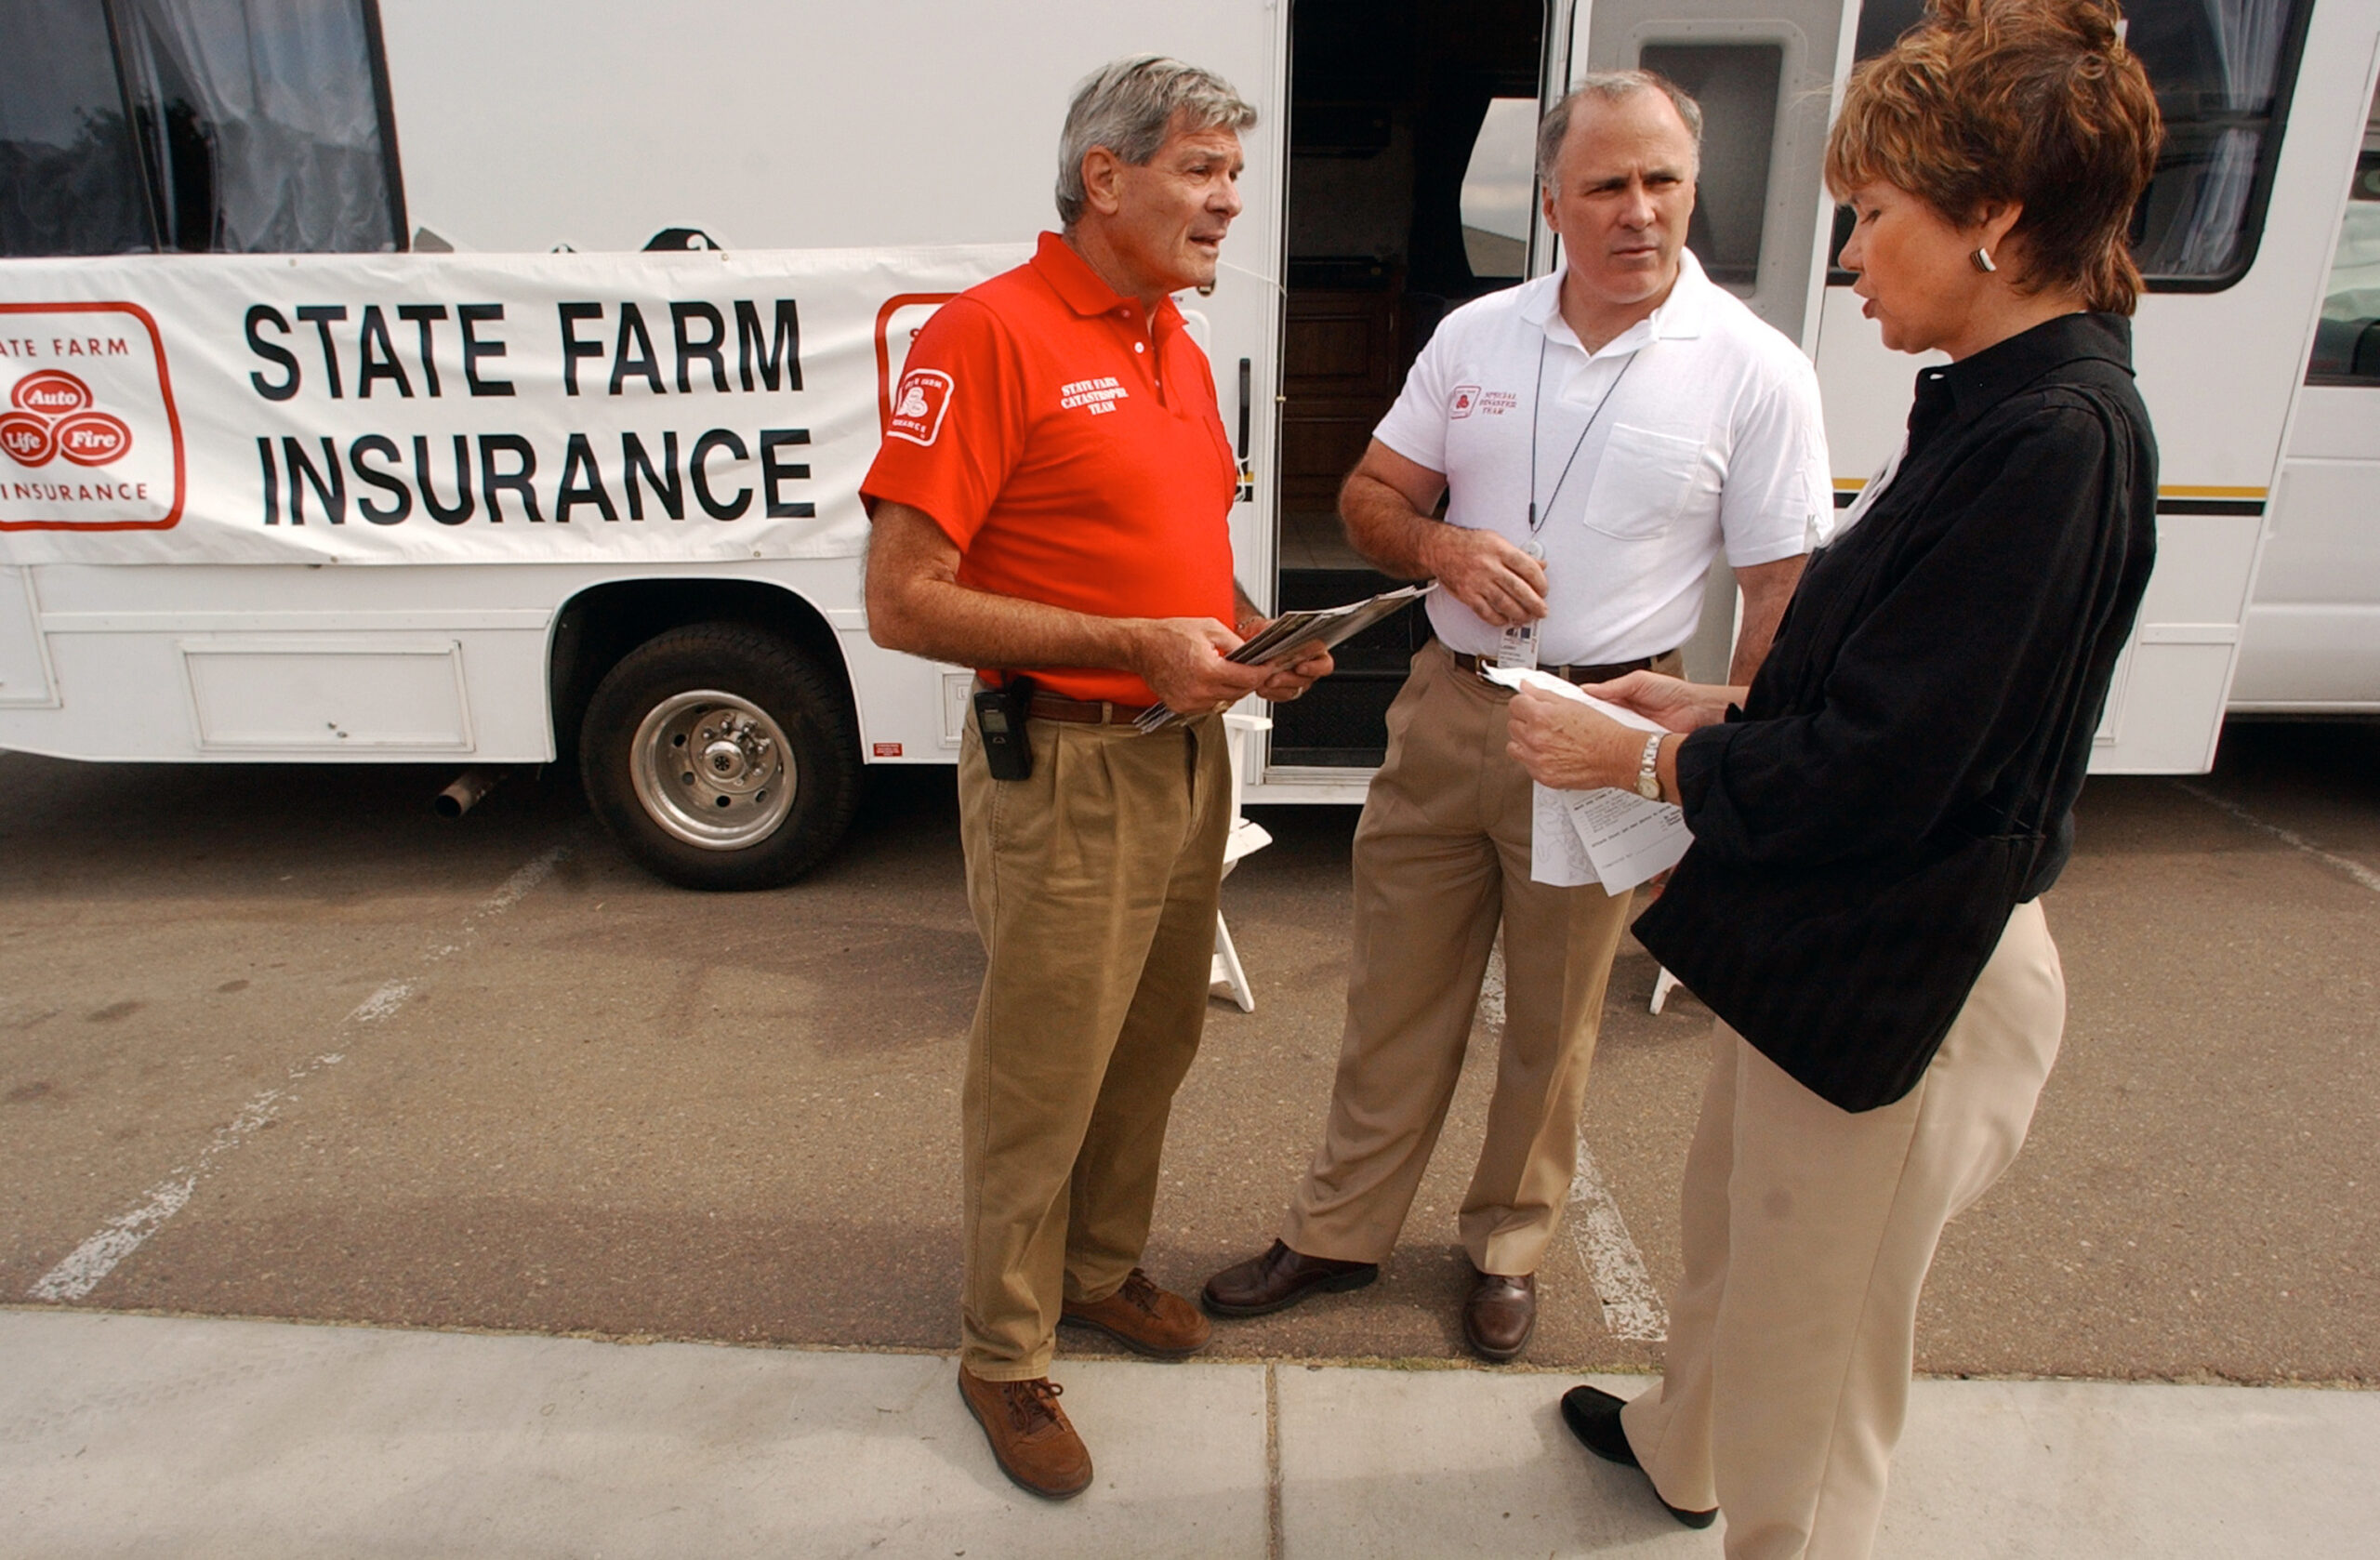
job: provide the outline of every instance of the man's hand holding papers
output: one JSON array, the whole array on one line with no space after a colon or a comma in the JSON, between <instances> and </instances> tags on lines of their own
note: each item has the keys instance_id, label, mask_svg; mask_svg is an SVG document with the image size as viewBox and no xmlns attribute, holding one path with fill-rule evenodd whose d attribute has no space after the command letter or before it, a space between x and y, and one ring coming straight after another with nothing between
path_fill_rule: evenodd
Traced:
<instances>
[{"instance_id":1,"label":"man's hand holding papers","mask_svg":"<svg viewBox=\"0 0 2380 1560\"><path fill-rule=\"evenodd\" d=\"M1316 657L1326 657L1329 651L1356 634L1394 615L1435 587L1426 584L1403 588L1339 607L1282 613L1223 658L1242 665L1278 668L1303 664ZM1181 717L1173 709L1161 706L1152 707L1135 723L1144 734L1158 730Z\"/></svg>"}]
</instances>

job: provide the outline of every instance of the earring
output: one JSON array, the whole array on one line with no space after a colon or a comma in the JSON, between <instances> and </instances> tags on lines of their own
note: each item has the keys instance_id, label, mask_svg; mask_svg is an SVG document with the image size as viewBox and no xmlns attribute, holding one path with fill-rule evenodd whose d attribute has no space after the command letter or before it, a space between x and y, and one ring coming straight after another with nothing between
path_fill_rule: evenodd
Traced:
<instances>
[{"instance_id":1,"label":"earring","mask_svg":"<svg viewBox=\"0 0 2380 1560\"><path fill-rule=\"evenodd\" d=\"M1971 263L1978 272L1989 274L1996 272L1997 268L1989 252L1986 248L1979 246L1970 255Z\"/></svg>"}]
</instances>

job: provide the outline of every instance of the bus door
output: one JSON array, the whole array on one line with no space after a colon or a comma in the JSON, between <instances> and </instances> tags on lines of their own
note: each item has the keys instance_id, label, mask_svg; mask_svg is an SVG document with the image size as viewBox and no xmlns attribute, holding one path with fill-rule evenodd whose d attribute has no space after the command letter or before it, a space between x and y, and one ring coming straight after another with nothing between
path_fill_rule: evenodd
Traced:
<instances>
[{"instance_id":1,"label":"bus door","mask_svg":"<svg viewBox=\"0 0 2380 1560\"><path fill-rule=\"evenodd\" d=\"M1814 349L1827 233L1820 169L1834 91L1848 42L1844 0L1579 0L1570 19L1568 81L1591 72L1646 67L1678 83L1704 110L1703 149L1688 245L1712 278L1741 297L1759 316L1808 350ZM1699 630L1686 647L1686 675L1699 681L1726 681L1739 600L1724 557L1713 566Z\"/></svg>"},{"instance_id":2,"label":"bus door","mask_svg":"<svg viewBox=\"0 0 2380 1560\"><path fill-rule=\"evenodd\" d=\"M1401 389L1408 365L1450 309L1533 274L1533 130L1555 77L1547 69L1548 8L1542 0L1292 0L1289 12L1287 209L1282 225L1283 323L1277 458L1255 484L1274 509L1271 589L1283 608L1331 606L1395 586L1347 545L1336 511L1337 491ZM1338 671L1298 701L1275 706L1268 759L1250 800L1358 802L1387 746L1384 717L1429 629L1423 613L1411 608L1338 648Z\"/></svg>"}]
</instances>

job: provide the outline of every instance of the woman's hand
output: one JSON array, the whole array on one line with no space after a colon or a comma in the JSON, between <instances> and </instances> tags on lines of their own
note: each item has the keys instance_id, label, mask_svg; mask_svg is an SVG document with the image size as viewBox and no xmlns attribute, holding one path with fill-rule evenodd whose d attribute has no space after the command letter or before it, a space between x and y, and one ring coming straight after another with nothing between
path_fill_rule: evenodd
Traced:
<instances>
[{"instance_id":1,"label":"woman's hand","mask_svg":"<svg viewBox=\"0 0 2380 1560\"><path fill-rule=\"evenodd\" d=\"M1525 686L1514 694L1508 709L1508 753L1540 784L1561 789L1633 788L1640 768L1646 737L1579 702Z\"/></svg>"},{"instance_id":2,"label":"woman's hand","mask_svg":"<svg viewBox=\"0 0 2380 1560\"><path fill-rule=\"evenodd\" d=\"M1584 692L1643 715L1673 732L1684 734L1723 721L1729 704L1740 704L1748 692L1742 688L1697 684L1661 674L1639 670L1605 683L1583 685Z\"/></svg>"}]
</instances>

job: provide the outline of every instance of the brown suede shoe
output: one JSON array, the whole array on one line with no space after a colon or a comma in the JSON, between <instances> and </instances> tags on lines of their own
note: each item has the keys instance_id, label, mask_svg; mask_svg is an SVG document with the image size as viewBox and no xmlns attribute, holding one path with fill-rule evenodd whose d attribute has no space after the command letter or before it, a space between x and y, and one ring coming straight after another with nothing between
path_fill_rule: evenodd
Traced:
<instances>
[{"instance_id":1,"label":"brown suede shoe","mask_svg":"<svg viewBox=\"0 0 2380 1560\"><path fill-rule=\"evenodd\" d=\"M1365 1287L1378 1278L1379 1264L1305 1256L1290 1249L1277 1238L1264 1253L1213 1275L1203 1288L1201 1301L1208 1312L1226 1317L1254 1316L1278 1311L1315 1292L1340 1292Z\"/></svg>"},{"instance_id":2,"label":"brown suede shoe","mask_svg":"<svg viewBox=\"0 0 2380 1560\"><path fill-rule=\"evenodd\" d=\"M1533 1330L1536 1314L1533 1274L1514 1276L1483 1274L1474 1269L1475 1284L1464 1306L1462 1319L1465 1341L1476 1355L1493 1363L1508 1362L1522 1352Z\"/></svg>"},{"instance_id":3,"label":"brown suede shoe","mask_svg":"<svg viewBox=\"0 0 2380 1560\"><path fill-rule=\"evenodd\" d=\"M1103 1332L1136 1353L1157 1359L1179 1360L1203 1347L1210 1338L1210 1326L1187 1301L1155 1285L1140 1268L1134 1268L1116 1292L1097 1302L1066 1302L1062 1308L1061 1324L1087 1327Z\"/></svg>"},{"instance_id":4,"label":"brown suede shoe","mask_svg":"<svg viewBox=\"0 0 2380 1560\"><path fill-rule=\"evenodd\" d=\"M1063 1389L1044 1377L1008 1382L978 1379L962 1365L959 1371L959 1387L963 1401L984 1430L998 1464L1013 1482L1028 1492L1056 1501L1073 1497L1090 1486L1093 1475L1090 1454L1056 1401Z\"/></svg>"}]
</instances>

